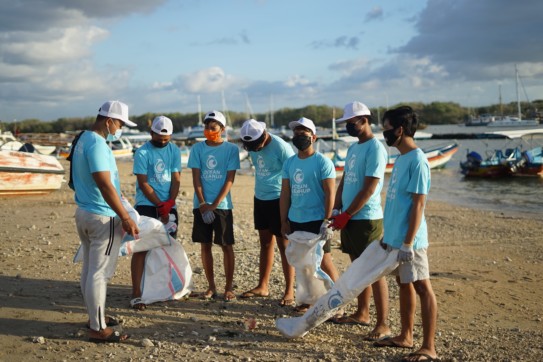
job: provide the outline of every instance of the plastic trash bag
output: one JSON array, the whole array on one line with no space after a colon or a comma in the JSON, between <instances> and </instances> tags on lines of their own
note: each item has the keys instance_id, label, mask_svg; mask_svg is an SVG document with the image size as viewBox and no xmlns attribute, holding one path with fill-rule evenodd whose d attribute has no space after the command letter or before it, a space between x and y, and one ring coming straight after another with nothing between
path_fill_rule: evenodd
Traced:
<instances>
[{"instance_id":1,"label":"plastic trash bag","mask_svg":"<svg viewBox=\"0 0 543 362\"><path fill-rule=\"evenodd\" d=\"M319 235L313 233L301 231L296 231L288 236L289 243L286 249L286 255L288 263L295 268L296 276L296 290L295 292L297 304L313 304L332 287L333 282L329 276L320 267L323 256L323 247L326 241L321 239Z\"/></svg>"},{"instance_id":2,"label":"plastic trash bag","mask_svg":"<svg viewBox=\"0 0 543 362\"><path fill-rule=\"evenodd\" d=\"M288 318L280 318L276 320L276 327L285 337L292 338L303 337L311 329L319 325L333 316L337 310L345 305L355 298L366 288L381 278L391 273L398 265L397 257L399 249L386 248L388 250L383 249L377 240L371 243L361 255L350 266L341 276L327 293L317 300L307 312L302 317Z\"/></svg>"},{"instance_id":3,"label":"plastic trash bag","mask_svg":"<svg viewBox=\"0 0 543 362\"><path fill-rule=\"evenodd\" d=\"M138 216L139 220L138 224L139 232L137 240L132 236L128 234L124 234L119 251L119 256L126 256L137 252L148 251L157 247L172 245L176 240L171 237L170 232L175 231L175 223L171 222L165 225L160 220L145 216Z\"/></svg>"}]
</instances>

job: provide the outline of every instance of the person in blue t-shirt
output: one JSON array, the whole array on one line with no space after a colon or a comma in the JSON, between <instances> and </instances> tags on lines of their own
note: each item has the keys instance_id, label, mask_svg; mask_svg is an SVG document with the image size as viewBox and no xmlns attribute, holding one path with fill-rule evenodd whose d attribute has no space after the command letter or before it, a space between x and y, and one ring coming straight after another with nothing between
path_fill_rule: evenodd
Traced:
<instances>
[{"instance_id":1,"label":"person in blue t-shirt","mask_svg":"<svg viewBox=\"0 0 543 362\"><path fill-rule=\"evenodd\" d=\"M281 175L284 162L290 157L294 155L294 151L290 145L280 138L267 132L265 123L251 119L244 122L240 131L240 137L245 148L248 152L255 169L254 223L259 234L260 244L259 273L259 281L256 287L242 294L241 298L249 298L257 296L265 297L269 295L269 281L274 259L274 245L276 239L280 253L283 272L285 279L285 290L279 306L289 306L294 304L294 268L288 264L285 251L289 241L281 235L281 223L279 201L281 190Z\"/></svg>"},{"instance_id":2,"label":"person in blue t-shirt","mask_svg":"<svg viewBox=\"0 0 543 362\"><path fill-rule=\"evenodd\" d=\"M288 234L297 231L304 231L322 235L326 242L323 248L324 254L321 264L322 270L327 273L334 282L338 279L338 274L331 256L331 240L333 236L333 230L328 227L328 220L332 214L335 192L335 182L336 174L334 166L331 160L315 150L313 144L316 140L316 129L312 120L303 117L298 120L290 122L289 126L293 131L292 142L298 150L297 154L289 158L284 164L282 172L282 184L280 200L281 230L283 236L288 239ZM310 307L303 304L296 307L296 311L303 312Z\"/></svg>"},{"instance_id":3,"label":"person in blue t-shirt","mask_svg":"<svg viewBox=\"0 0 543 362\"><path fill-rule=\"evenodd\" d=\"M137 125L128 119L128 105L118 101L108 101L101 106L95 121L90 131L84 131L72 147L71 158L71 174L77 207L75 215L76 226L81 242L81 248L83 255L83 264L81 274L81 290L89 318L89 340L96 343L107 342L121 342L129 337L111 327L118 327L119 323L114 319L106 316L105 310L106 304L107 284L115 272L123 230L134 237L139 233L138 227L122 205L119 175L114 156L106 141L112 141L120 138L123 126L135 127Z\"/></svg>"},{"instance_id":4,"label":"person in blue t-shirt","mask_svg":"<svg viewBox=\"0 0 543 362\"><path fill-rule=\"evenodd\" d=\"M350 256L351 262L359 257L366 248L375 240L381 240L383 232L383 216L380 193L382 189L387 159L387 152L383 144L374 137L371 127L372 115L368 107L360 102L351 102L344 107L344 113L342 118L335 121L339 124L346 122L347 133L351 136L358 138L358 142L354 143L349 147L345 161L344 172L336 193L336 198L334 207L336 216L332 217L333 221L330 227L341 230L341 239L342 251ZM369 325L370 320L369 309L370 299L373 291L377 316L375 328L363 339L371 341L375 341L390 335L391 331L387 323L388 317L388 287L385 278L381 278L363 291L358 297L357 310L351 315L339 318L333 321L338 324L363 325Z\"/></svg>"},{"instance_id":5,"label":"person in blue t-shirt","mask_svg":"<svg viewBox=\"0 0 543 362\"><path fill-rule=\"evenodd\" d=\"M384 218L384 233L383 242L385 247L399 249L398 258L400 264L394 273L400 289L401 332L398 336L385 339L374 343L380 347L397 347L412 348L415 308L415 293L420 297L423 331L423 344L417 351L403 358L408 361L418 361L423 358L429 360L437 357L434 343L437 315L437 304L430 280L429 264L427 255L428 241L427 225L424 214L426 201L430 188L430 169L428 161L423 152L415 143L413 138L418 124L417 115L410 106L402 106L385 112L383 117L384 137L387 145L398 148L400 154L394 164L387 191Z\"/></svg>"},{"instance_id":6,"label":"person in blue t-shirt","mask_svg":"<svg viewBox=\"0 0 543 362\"><path fill-rule=\"evenodd\" d=\"M212 248L213 243L222 246L226 282L224 296L226 302L236 299L233 289L233 279L235 263L235 257L233 247L234 241L232 204L230 190L234 181L236 170L240 168L239 150L237 146L222 139L221 135L224 131L226 126L226 120L223 114L217 111L213 111L206 114L204 121L205 126L204 133L207 140L194 145L191 150L187 167L192 169L192 174L194 190L193 207L194 220L192 234L193 242L201 243L201 254L203 266L208 283L208 288L203 295L204 299L216 298L217 295L214 274Z\"/></svg>"},{"instance_id":7,"label":"person in blue t-shirt","mask_svg":"<svg viewBox=\"0 0 543 362\"><path fill-rule=\"evenodd\" d=\"M180 188L181 157L179 148L170 142L173 131L173 125L171 120L164 116L156 116L153 121L150 129L151 139L135 151L133 173L137 176L135 209L141 215L161 220L164 224L168 223L171 214L173 216L175 224L178 225L178 215L175 204ZM147 252L133 253L131 261L132 291L131 307L138 310L144 310L146 306L141 299L142 292L141 285ZM176 233L172 236L176 238Z\"/></svg>"}]
</instances>

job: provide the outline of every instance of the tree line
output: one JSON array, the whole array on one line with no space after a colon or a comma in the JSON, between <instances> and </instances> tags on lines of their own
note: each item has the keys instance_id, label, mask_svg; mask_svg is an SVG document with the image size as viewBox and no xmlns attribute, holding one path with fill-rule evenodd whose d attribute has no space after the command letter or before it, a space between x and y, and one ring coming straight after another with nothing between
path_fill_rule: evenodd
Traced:
<instances>
[{"instance_id":1,"label":"tree line","mask_svg":"<svg viewBox=\"0 0 543 362\"><path fill-rule=\"evenodd\" d=\"M427 104L423 103L402 103L402 105L409 105L418 113L421 123L428 125L464 123L468 119L482 114L505 115L517 115L517 102L506 104L496 104L489 106L470 108L465 107L453 102L432 102ZM276 111L272 115L268 113L259 113L252 115L257 120L266 122L270 127L272 122L275 127L287 126L289 122L304 116L313 120L318 127L331 128L333 115L337 118L342 116L343 108L324 105L309 105L301 108L283 108ZM0 121L0 129L4 131L8 130L14 133L60 133L87 129L95 122L95 117L85 117L61 118L54 121L45 122L38 119L28 119L11 123ZM188 127L192 127L198 124L199 117L198 113L176 113L146 113L141 115L131 116L131 120L135 122L139 131L149 131L152 120L156 116L162 114L170 118L174 126L174 132L182 132ZM543 106L543 100L537 100L530 102L521 102L521 108L524 118L541 118L540 110ZM251 116L244 112L229 112L226 115L231 126L238 127ZM382 116L388 108L382 107L371 108L375 123L379 123ZM393 108L401 104L389 107Z\"/></svg>"}]
</instances>

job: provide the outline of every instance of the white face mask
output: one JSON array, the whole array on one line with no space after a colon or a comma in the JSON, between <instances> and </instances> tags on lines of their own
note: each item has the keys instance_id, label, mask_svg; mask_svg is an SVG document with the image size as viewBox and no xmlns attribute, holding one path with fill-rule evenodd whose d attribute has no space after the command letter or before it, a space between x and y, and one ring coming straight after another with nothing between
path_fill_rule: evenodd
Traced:
<instances>
[{"instance_id":1,"label":"white face mask","mask_svg":"<svg viewBox=\"0 0 543 362\"><path fill-rule=\"evenodd\" d=\"M107 127L108 133L108 134L106 138L107 141L115 141L119 139L121 137L122 133L122 129L120 128L116 130L114 134L110 134L109 126Z\"/></svg>"}]
</instances>

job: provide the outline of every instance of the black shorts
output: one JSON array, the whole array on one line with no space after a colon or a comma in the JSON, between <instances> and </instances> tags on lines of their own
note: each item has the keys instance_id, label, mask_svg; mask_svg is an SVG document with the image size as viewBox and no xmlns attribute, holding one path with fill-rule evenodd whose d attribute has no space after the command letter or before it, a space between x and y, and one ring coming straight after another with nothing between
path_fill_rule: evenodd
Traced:
<instances>
[{"instance_id":1,"label":"black shorts","mask_svg":"<svg viewBox=\"0 0 543 362\"><path fill-rule=\"evenodd\" d=\"M289 220L290 228L291 232L299 231L303 231L312 233L316 234L320 234L320 228L323 222L323 220L312 221L308 222L300 223L294 222ZM332 242L328 241L324 244L323 249L324 253L331 253L331 243Z\"/></svg>"},{"instance_id":2,"label":"black shorts","mask_svg":"<svg viewBox=\"0 0 543 362\"><path fill-rule=\"evenodd\" d=\"M280 204L279 199L269 200L261 200L254 197L254 226L256 230L268 230L274 235L278 237L282 237L281 232L280 209Z\"/></svg>"},{"instance_id":3,"label":"black shorts","mask_svg":"<svg viewBox=\"0 0 543 362\"><path fill-rule=\"evenodd\" d=\"M141 216L145 216L153 218L160 220L160 217L158 213L157 207L153 206L143 205L139 205L135 207L135 209ZM178 216L177 209L173 207L170 211L170 215L174 215L175 219L174 221L177 226L178 224ZM172 237L176 238L177 236L177 230L176 232L171 234Z\"/></svg>"},{"instance_id":4,"label":"black shorts","mask_svg":"<svg viewBox=\"0 0 543 362\"><path fill-rule=\"evenodd\" d=\"M351 255L355 258L358 258L367 247L375 240L380 240L383 235L383 219L379 219L375 220L349 220L345 228L341 230L341 248L344 253Z\"/></svg>"},{"instance_id":5,"label":"black shorts","mask_svg":"<svg viewBox=\"0 0 543 362\"><path fill-rule=\"evenodd\" d=\"M225 246L234 244L233 221L233 215L232 210L227 210L217 209L214 211L215 215L215 219L212 224L205 224L199 209L193 209L194 220L192 234L192 241L198 243L212 243Z\"/></svg>"}]
</instances>

